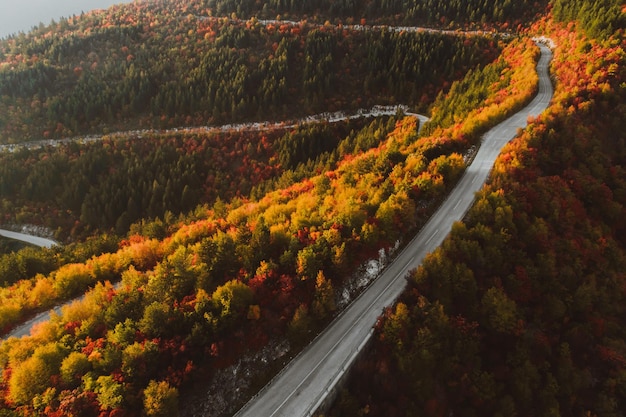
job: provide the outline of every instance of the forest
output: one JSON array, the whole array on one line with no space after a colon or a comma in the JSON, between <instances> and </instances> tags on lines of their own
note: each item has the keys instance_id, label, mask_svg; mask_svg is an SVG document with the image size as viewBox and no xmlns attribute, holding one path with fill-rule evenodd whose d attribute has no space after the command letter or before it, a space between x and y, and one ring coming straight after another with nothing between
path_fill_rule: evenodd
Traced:
<instances>
[{"instance_id":1,"label":"forest","mask_svg":"<svg viewBox=\"0 0 626 417\"><path fill-rule=\"evenodd\" d=\"M623 40L618 32L598 42L586 36L592 16L584 16L577 31L552 22L540 22L532 29L549 35L557 44L553 68L557 89L553 106L501 152L491 179L462 223L456 224L447 240L408 279L408 287L396 305L388 309L378 324L374 345L356 366L347 386L326 416L439 416L516 415L619 416L626 407L626 335L623 330L626 260L625 251L626 163L625 108Z\"/></svg>"},{"instance_id":2,"label":"forest","mask_svg":"<svg viewBox=\"0 0 626 417\"><path fill-rule=\"evenodd\" d=\"M294 16L317 20L327 19L349 23L359 23L361 19L377 23L402 25L411 24L444 27L453 27L473 25L479 27L490 25L507 27L522 24L538 14L547 5L546 1L534 1L524 0L515 2L507 0L498 0L490 2L476 0L464 1L455 0L446 2L434 0L324 0L314 1L272 0L265 2L249 0L206 0L203 5L211 11L222 15L233 13L242 16L259 15L264 18L273 18L278 15L288 18Z\"/></svg>"},{"instance_id":3,"label":"forest","mask_svg":"<svg viewBox=\"0 0 626 417\"><path fill-rule=\"evenodd\" d=\"M46 225L64 244L46 250L0 242L0 333L4 335L27 318L86 292L85 298L68 305L25 337L0 340L0 416L176 416L183 411L193 387L204 384L245 356L279 342L289 352L251 371L228 396L228 405L215 404L214 415L232 414L340 312L359 267L384 252L389 257L422 226L460 177L480 143L481 134L529 102L538 89L534 67L540 52L530 37L544 34L556 43L552 74L557 93L548 111L536 119L500 155L489 182L462 223L457 223L445 243L408 277L408 290L380 317L373 340L328 416L386 415L545 415L616 416L626 407L626 350L623 319L626 174L623 12L616 0L563 2L319 1L315 2L198 0L130 4L70 18L0 41L0 139L4 143L104 133L101 140L82 143L78 140L52 146L28 146L0 154L0 223ZM431 116L425 126L408 114L277 127L269 130L162 130L174 127L216 125L241 121L292 120L308 114L400 103ZM485 35L397 31L368 24L425 24L442 28L482 28ZM492 35L493 29L518 32L519 36Z\"/></svg>"},{"instance_id":4,"label":"forest","mask_svg":"<svg viewBox=\"0 0 626 417\"><path fill-rule=\"evenodd\" d=\"M265 132L183 133L176 135L153 135L148 138L126 140L109 138L83 146L72 143L57 148L25 149L15 153L1 155L0 195L5 208L3 221L9 223L42 223L53 230L58 230L58 238L77 238L97 232L112 231L123 237L129 230L130 225L144 218L171 218L190 211L202 204L213 205L218 198L228 201L235 197L249 196L254 187L265 185L271 179L277 180L291 171L306 171L305 166L310 159L309 172L324 161L337 160L356 146L348 136L351 131L362 129L371 122L353 120L339 123L304 125L291 131L280 129ZM373 123L369 128L384 132L387 128L382 121ZM41 214L41 207L46 207L45 216ZM306 144L314 149L301 149Z\"/></svg>"},{"instance_id":5,"label":"forest","mask_svg":"<svg viewBox=\"0 0 626 417\"><path fill-rule=\"evenodd\" d=\"M1 345L5 404L20 413L34 411L48 415L66 414L80 409L105 415L134 414L146 409L151 389L174 393L198 377L231 362L238 352L265 344L270 337L287 337L295 347L305 342L310 328L318 328L335 313L334 290L354 267L383 248L393 246L406 230L415 230L460 175L465 164L463 156L472 147L474 134L487 120L512 111L533 94L533 71L537 50L527 41L512 41L493 63L474 69L492 75L507 68L508 77L495 77L489 88L501 98L483 102L482 111L462 113L467 123L434 122L429 129L436 136L419 138L417 120L412 116L339 127L331 129L344 129L345 139L336 142L336 157L321 161L320 172L284 185L279 178L269 189L277 189L254 199L237 198L227 203L217 201L213 206L171 225L158 219L131 227L136 233L121 241L117 252L98 251L98 244L86 251L91 258L46 265L49 270L7 285L2 293L2 328L10 327L31 311L43 309L96 285L84 301L64 309L61 315L40 327L32 338L8 340ZM291 169L312 156L308 129L319 138L328 126L296 130L275 138L276 160ZM116 146L149 146L141 142L103 142L94 148L114 150ZM443 111L455 111L445 103L453 98L439 97ZM166 369L157 369L156 362L172 364ZM114 288L108 283L121 280L121 286ZM183 141L171 149L185 148ZM72 154L69 146L60 153ZM59 383L48 384L50 377Z\"/></svg>"},{"instance_id":6,"label":"forest","mask_svg":"<svg viewBox=\"0 0 626 417\"><path fill-rule=\"evenodd\" d=\"M423 109L444 84L459 78L468 69L493 59L497 52L496 42L484 37L457 37L432 34L389 31L382 28L366 30L308 23L261 23L255 18L244 20L197 15L168 8L161 9L138 4L112 10L103 15L72 18L40 35L34 33L26 37L9 38L0 44L0 143L12 143L38 139L68 137L94 132L216 124L255 120L282 120L315 113L370 107L374 104L400 103Z\"/></svg>"}]
</instances>

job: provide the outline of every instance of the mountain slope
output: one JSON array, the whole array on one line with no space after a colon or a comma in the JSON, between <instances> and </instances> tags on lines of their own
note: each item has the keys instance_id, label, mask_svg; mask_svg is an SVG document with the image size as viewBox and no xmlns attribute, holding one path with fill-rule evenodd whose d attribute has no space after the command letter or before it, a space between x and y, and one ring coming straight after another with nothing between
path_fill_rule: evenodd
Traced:
<instances>
[{"instance_id":1,"label":"mountain slope","mask_svg":"<svg viewBox=\"0 0 626 417\"><path fill-rule=\"evenodd\" d=\"M535 90L532 68L537 51L527 39L490 40L342 27L321 21L292 24L239 20L237 15L209 17L220 6L239 2L195 1L155 2L149 11L142 3L77 18L2 43L3 77L0 123L13 141L38 136L46 126L50 136L131 125L176 126L252 117L247 111L294 115L346 105L353 108L376 95L394 103L392 94L407 94L414 106L431 102L436 92L477 62L483 62L437 100L428 134L418 135L416 118L400 118L395 125L348 133L340 159L304 162L309 152L324 155L323 135L286 134L280 162L308 165L267 185L259 183L250 196L200 207L188 215L140 221L118 247L115 238L71 248L71 257L44 252L45 266L23 253L6 263L21 266L27 278L0 289L0 328L10 327L32 312L94 287L83 301L68 307L25 338L0 343L0 414L9 416L44 415L175 415L189 387L201 385L247 353L278 346L262 365L254 364L238 375L232 392L216 381L228 400L213 411L218 415L242 401L337 312L336 292L351 294L351 274L364 262L395 250L396 242L421 226L462 174L481 132L526 102ZM380 325L376 360L361 365L378 385L365 399L346 394L337 412L345 414L500 414L617 414L623 406L624 354L622 329L624 198L623 39L609 37L603 27L619 27L621 14L607 25L582 25L596 39L580 38L575 26L542 28L560 43L553 73L559 87L553 112L507 151L496 167L493 186L468 217L468 226L455 226L454 235L413 279L409 293ZM181 141L168 137L170 154L185 154L169 171L137 169L148 207L191 195L158 180L183 173L196 146L206 138ZM73 166L90 148L74 142L65 148L19 156L24 164L43 167L30 185L56 199L58 191L49 167ZM282 108L281 78L271 74L283 74L282 47L295 52L296 81L294 101ZM558 18L615 15L615 1L577 1ZM226 164L224 186L253 150L244 139L214 159ZM100 220L95 210L112 211L113 203L121 201L115 222L140 204L94 192L91 219ZM372 57L381 58L345 85L336 82L355 67L350 58ZM92 167L92 177L135 178L106 164ZM105 141L99 152L120 144L119 159L151 164L123 148L131 144ZM403 75L413 62L428 58L417 72L430 80L432 88ZM3 218L25 219L29 213L18 203L14 211L6 199L2 204ZM492 16L498 2L482 2L473 12ZM412 42L434 48L446 64L424 49L404 51ZM402 8L418 2L352 2ZM332 95L364 90L368 78L371 96ZM261 93L268 107L256 107L251 97ZM84 187L68 194L77 208ZM214 93L222 85L230 87L216 102ZM47 216L45 201L36 206L38 216ZM141 144L158 154L158 141ZM256 149L261 154L267 146L259 137ZM437 2L438 11L458 4ZM318 2L325 8L349 2ZM277 8L304 3L274 2ZM13 181L4 181L1 191L11 189ZM381 16L393 23L404 16ZM502 47L502 53L495 61L491 52ZM235 196L243 183L232 181ZM310 136L316 149L306 149ZM391 68L391 84L383 75ZM107 60L95 59L100 49ZM144 41L156 48L143 50ZM122 279L118 288L108 282Z\"/></svg>"},{"instance_id":2,"label":"mountain slope","mask_svg":"<svg viewBox=\"0 0 626 417\"><path fill-rule=\"evenodd\" d=\"M392 304L405 287L404 277L408 271L420 265L426 254L439 246L456 220L460 220L471 205L474 193L482 187L502 146L515 136L518 129L524 127L528 118L539 115L548 105L553 93L548 73L551 51L543 45L537 69L540 84L537 96L524 108L487 132L473 161L450 194L429 219L420 231L385 269L373 284L331 324L320 336L316 338L298 358L290 363L280 374L236 415L241 417L262 415L285 416L302 416L311 415L323 404L327 402L328 393L333 391L345 372L349 371L355 358L371 336L371 331L382 309Z\"/></svg>"},{"instance_id":3,"label":"mountain slope","mask_svg":"<svg viewBox=\"0 0 626 417\"><path fill-rule=\"evenodd\" d=\"M439 416L444 415L619 415L626 405L625 384L624 284L626 265L624 231L626 184L623 168L626 155L624 124L624 54L619 35L605 42L592 41L581 34L550 25L547 33L557 43L553 71L558 86L553 106L500 155L491 180L463 222L456 225L451 235L409 279L409 287L397 305L380 320L371 352L358 365L349 387L327 415Z\"/></svg>"},{"instance_id":4,"label":"mountain slope","mask_svg":"<svg viewBox=\"0 0 626 417\"><path fill-rule=\"evenodd\" d=\"M169 237L159 240L135 235L122 242L119 252L96 256L83 263L68 264L46 276L21 282L2 292L1 318L10 321L43 302L66 297L93 283L122 277L121 286L115 289L108 284L98 284L84 301L65 309L60 316L34 330L32 337L5 341L0 346L0 359L4 367L3 406L16 411L39 410L47 414L77 412L139 415L162 389L173 402L177 391L237 360L246 351L267 345L270 340L287 340L294 349L328 321L335 311L334 288L351 285L346 281L358 265L385 249L391 249L406 232L422 224L461 174L466 160L457 151L471 154L472 139L487 119L512 112L519 103L527 101L537 80L532 71L537 51L528 39L510 42L493 66L511 73L511 77L496 77L492 91L499 97L515 97L515 101L484 100L481 111L468 116L463 123L433 128L434 136L419 137L416 117L401 118L381 143L368 151L346 156L335 169L276 190L255 201L237 201L204 212L201 219L176 226ZM261 379L269 377L265 368L254 370ZM234 392L229 405L235 406Z\"/></svg>"},{"instance_id":5,"label":"mountain slope","mask_svg":"<svg viewBox=\"0 0 626 417\"><path fill-rule=\"evenodd\" d=\"M255 18L248 20L209 17L205 9L193 15L184 5L174 2L165 6L155 2L137 2L92 15L78 17L28 36L0 41L0 142L8 143L150 127L157 128L229 123L246 120L286 119L324 112L369 107L375 104L400 103L424 107L443 84L459 77L469 68L484 62L481 53L490 48L488 39L475 37L467 46L461 38L431 34L392 32L386 30L310 24L305 21L291 25L276 23L263 24Z\"/></svg>"}]
</instances>

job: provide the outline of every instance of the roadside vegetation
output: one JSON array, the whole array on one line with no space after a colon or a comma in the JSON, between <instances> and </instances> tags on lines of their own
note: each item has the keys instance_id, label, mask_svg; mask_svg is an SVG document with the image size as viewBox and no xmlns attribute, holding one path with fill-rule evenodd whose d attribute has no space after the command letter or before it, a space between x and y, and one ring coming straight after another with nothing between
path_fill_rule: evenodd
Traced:
<instances>
[{"instance_id":1,"label":"roadside vegetation","mask_svg":"<svg viewBox=\"0 0 626 417\"><path fill-rule=\"evenodd\" d=\"M166 225L161 220L140 222L131 228L135 233L120 243L118 252L97 255L84 262L67 264L54 271L7 287L0 304L8 328L29 312L54 303L95 285L85 300L65 308L62 314L39 326L31 337L7 340L0 345L0 360L3 366L3 404L17 413L34 411L47 416L81 411L106 415L137 415L148 409L159 386L173 402L177 391L233 362L244 352L259 349L275 338L286 338L292 346L300 346L336 313L335 294L356 267L382 250L392 248L406 233L419 227L457 180L465 167L464 155L473 144L462 135L464 125L434 127L437 137L418 136L416 117L389 118L392 124L373 122L338 143L343 153L330 170L324 166L329 162L321 158L320 172L282 186L279 180L254 199L236 198L230 202L218 201L213 206ZM465 120L477 129L478 121L494 110L508 114L529 97L523 86L537 81L527 67L534 67L536 48L531 41L513 40L492 65L517 74L492 88L518 98L513 102L483 101L482 110ZM291 151L282 153L282 164L297 168L303 162L298 150L307 143L296 129L285 142ZM518 50L531 50L521 57L514 53ZM118 289L108 283L122 279Z\"/></svg>"},{"instance_id":2,"label":"roadside vegetation","mask_svg":"<svg viewBox=\"0 0 626 417\"><path fill-rule=\"evenodd\" d=\"M625 111L623 30L597 31L616 22L604 20L597 2L569 2L569 14L556 10L559 18L581 18L580 22L564 25L545 20L533 27L533 32L548 36L556 43L552 72L557 87L552 106L504 150L496 163L491 179L464 221L455 225L447 241L408 277L409 286L396 305L387 310L377 326L375 340L368 354L357 364L346 389L326 416L500 415L513 416L562 415L617 416L626 408L626 351L624 325L626 177L624 170L626 160ZM563 1L554 7L566 7Z\"/></svg>"},{"instance_id":3,"label":"roadside vegetation","mask_svg":"<svg viewBox=\"0 0 626 417\"><path fill-rule=\"evenodd\" d=\"M420 133L417 117L402 115L254 131L152 133L144 138L115 138L0 154L0 222L44 224L67 244L49 249L13 248L0 241L0 331L6 333L32 315L87 292L85 298L66 306L26 337L0 341L0 417L85 415L104 417L177 415L193 384L203 384L244 357L280 345L282 359L294 354L337 314L339 295L362 263L396 249L424 223L460 177L480 142L481 134L528 102L536 92L538 49L528 37L416 32L367 27L376 24L423 24L436 27L494 29L549 36L557 44L552 72L557 91L551 108L506 148L464 222L456 224L449 239L409 276L409 290L380 319L370 352L360 362L329 416L476 415L618 415L626 406L626 336L623 331L626 174L623 9L618 0L568 1L544 1L326 1L176 0L129 4L69 19L0 41L0 141L4 143L122 131L266 120L292 120L304 115L400 103L433 116ZM280 360L252 368L246 386L260 386L271 377ZM232 412L246 398L234 387L220 413Z\"/></svg>"}]
</instances>

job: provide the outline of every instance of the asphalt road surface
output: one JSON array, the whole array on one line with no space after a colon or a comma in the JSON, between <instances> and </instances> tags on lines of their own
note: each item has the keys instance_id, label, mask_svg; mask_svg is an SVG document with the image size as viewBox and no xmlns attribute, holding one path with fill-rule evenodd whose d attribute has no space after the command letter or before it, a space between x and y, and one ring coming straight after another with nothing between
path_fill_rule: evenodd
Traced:
<instances>
[{"instance_id":1,"label":"asphalt road surface","mask_svg":"<svg viewBox=\"0 0 626 417\"><path fill-rule=\"evenodd\" d=\"M318 337L257 395L237 413L236 417L296 417L312 415L355 358L372 334L372 328L385 307L392 305L405 287L407 272L419 266L427 254L435 250L447 236L454 222L462 219L474 200L474 195L484 184L502 147L517 135L518 129L526 127L528 116L536 116L546 109L552 96L553 91L548 72L548 66L553 53L545 46L539 44L542 54L537 66L539 77L539 92L529 105L485 134L480 148L474 160L447 199L418 234L386 269L382 275L357 299Z\"/></svg>"},{"instance_id":2,"label":"asphalt road surface","mask_svg":"<svg viewBox=\"0 0 626 417\"><path fill-rule=\"evenodd\" d=\"M49 248L53 246L59 244L53 240L31 235L0 229L0 236L29 243L36 246Z\"/></svg>"}]
</instances>

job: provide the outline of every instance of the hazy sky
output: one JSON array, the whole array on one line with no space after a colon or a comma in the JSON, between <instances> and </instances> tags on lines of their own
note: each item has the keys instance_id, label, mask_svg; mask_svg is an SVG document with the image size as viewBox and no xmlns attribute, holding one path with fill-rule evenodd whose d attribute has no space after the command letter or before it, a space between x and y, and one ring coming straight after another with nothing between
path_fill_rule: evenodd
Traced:
<instances>
[{"instance_id":1,"label":"hazy sky","mask_svg":"<svg viewBox=\"0 0 626 417\"><path fill-rule=\"evenodd\" d=\"M0 0L0 37L4 37L10 34L20 31L26 32L41 22L46 24L50 23L51 19L58 21L60 17L65 17L95 9L103 9L115 4L131 2L133 0Z\"/></svg>"}]
</instances>

